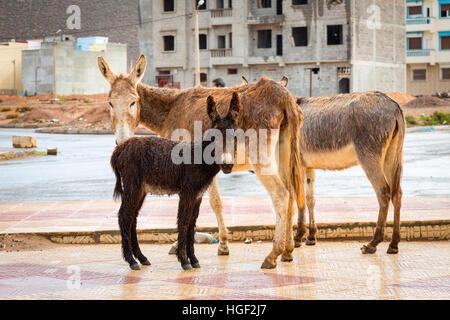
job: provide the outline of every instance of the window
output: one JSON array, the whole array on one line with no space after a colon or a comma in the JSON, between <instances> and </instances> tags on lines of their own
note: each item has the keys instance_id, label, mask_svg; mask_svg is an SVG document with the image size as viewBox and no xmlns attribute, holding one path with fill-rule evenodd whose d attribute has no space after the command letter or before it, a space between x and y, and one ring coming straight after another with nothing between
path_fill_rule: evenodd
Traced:
<instances>
[{"instance_id":1,"label":"window","mask_svg":"<svg viewBox=\"0 0 450 320\"><path fill-rule=\"evenodd\" d=\"M441 35L440 38L440 50L450 50L450 35Z\"/></svg>"},{"instance_id":2,"label":"window","mask_svg":"<svg viewBox=\"0 0 450 320\"><path fill-rule=\"evenodd\" d=\"M450 4L441 4L440 7L440 17L443 18L449 18L450 16Z\"/></svg>"},{"instance_id":3,"label":"window","mask_svg":"<svg viewBox=\"0 0 450 320\"><path fill-rule=\"evenodd\" d=\"M222 35L221 35L219 36L218 37L218 43L217 47L220 49L222 49L226 48L226 36Z\"/></svg>"},{"instance_id":4,"label":"window","mask_svg":"<svg viewBox=\"0 0 450 320\"><path fill-rule=\"evenodd\" d=\"M207 74L205 73L200 73L200 82L205 83L203 82L207 82Z\"/></svg>"},{"instance_id":5,"label":"window","mask_svg":"<svg viewBox=\"0 0 450 320\"><path fill-rule=\"evenodd\" d=\"M450 68L442 68L441 71L441 80L450 80Z\"/></svg>"},{"instance_id":6,"label":"window","mask_svg":"<svg viewBox=\"0 0 450 320\"><path fill-rule=\"evenodd\" d=\"M292 5L305 5L309 2L307 0L292 0Z\"/></svg>"},{"instance_id":7,"label":"window","mask_svg":"<svg viewBox=\"0 0 450 320\"><path fill-rule=\"evenodd\" d=\"M420 37L415 37L413 38L407 38L408 46L407 50L422 50L422 38Z\"/></svg>"},{"instance_id":8,"label":"window","mask_svg":"<svg viewBox=\"0 0 450 320\"><path fill-rule=\"evenodd\" d=\"M233 46L232 36L232 32L230 32L229 35L229 48L232 48Z\"/></svg>"},{"instance_id":9,"label":"window","mask_svg":"<svg viewBox=\"0 0 450 320\"><path fill-rule=\"evenodd\" d=\"M258 7L261 8L271 8L271 2L273 1L269 0L258 0Z\"/></svg>"},{"instance_id":10,"label":"window","mask_svg":"<svg viewBox=\"0 0 450 320\"><path fill-rule=\"evenodd\" d=\"M308 44L307 27L296 27L292 28L292 36L294 41L294 45L297 47L300 46L307 46Z\"/></svg>"},{"instance_id":11,"label":"window","mask_svg":"<svg viewBox=\"0 0 450 320\"><path fill-rule=\"evenodd\" d=\"M174 4L174 0L163 0L163 11L166 12L173 12L175 11Z\"/></svg>"},{"instance_id":12,"label":"window","mask_svg":"<svg viewBox=\"0 0 450 320\"><path fill-rule=\"evenodd\" d=\"M197 0L198 10L206 10L207 8L207 0ZM202 1L204 2L200 5L199 5L201 2Z\"/></svg>"},{"instance_id":13,"label":"window","mask_svg":"<svg viewBox=\"0 0 450 320\"><path fill-rule=\"evenodd\" d=\"M216 0L216 8L219 9L223 9L224 7L224 0Z\"/></svg>"},{"instance_id":14,"label":"window","mask_svg":"<svg viewBox=\"0 0 450 320\"><path fill-rule=\"evenodd\" d=\"M271 48L272 46L272 30L258 30L258 34L257 47L260 48Z\"/></svg>"},{"instance_id":15,"label":"window","mask_svg":"<svg viewBox=\"0 0 450 320\"><path fill-rule=\"evenodd\" d=\"M206 50L207 48L207 35L205 34L199 34L199 49L202 50Z\"/></svg>"},{"instance_id":16,"label":"window","mask_svg":"<svg viewBox=\"0 0 450 320\"><path fill-rule=\"evenodd\" d=\"M227 74L230 75L236 75L238 73L238 69L234 68L231 68L227 70Z\"/></svg>"},{"instance_id":17,"label":"window","mask_svg":"<svg viewBox=\"0 0 450 320\"><path fill-rule=\"evenodd\" d=\"M343 26L341 25L331 25L327 26L327 44L330 45L341 45L343 42L342 31L343 33Z\"/></svg>"},{"instance_id":18,"label":"window","mask_svg":"<svg viewBox=\"0 0 450 320\"><path fill-rule=\"evenodd\" d=\"M411 16L423 15L422 14L422 6L411 6L407 8L408 12L408 17Z\"/></svg>"},{"instance_id":19,"label":"window","mask_svg":"<svg viewBox=\"0 0 450 320\"><path fill-rule=\"evenodd\" d=\"M412 74L414 82L415 81L426 81L427 75L427 70L425 69L415 69L417 70L413 70L413 74Z\"/></svg>"},{"instance_id":20,"label":"window","mask_svg":"<svg viewBox=\"0 0 450 320\"><path fill-rule=\"evenodd\" d=\"M168 36L163 36L163 51L168 52L173 51L175 50L174 45L174 36L170 36L170 35Z\"/></svg>"}]
</instances>

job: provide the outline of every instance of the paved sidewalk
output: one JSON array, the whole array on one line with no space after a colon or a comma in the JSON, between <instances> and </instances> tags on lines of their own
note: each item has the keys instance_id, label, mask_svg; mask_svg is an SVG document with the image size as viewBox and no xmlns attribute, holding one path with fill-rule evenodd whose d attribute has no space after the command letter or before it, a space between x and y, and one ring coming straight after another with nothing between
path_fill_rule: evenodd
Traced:
<instances>
[{"instance_id":1,"label":"paved sidewalk","mask_svg":"<svg viewBox=\"0 0 450 320\"><path fill-rule=\"evenodd\" d=\"M387 242L380 244L377 253L373 255L362 255L359 249L363 242L348 241L344 242L320 242L314 247L304 247L294 250L294 263L279 262L276 270L260 270L260 264L270 251L272 243L231 244L231 256L216 256L216 245L196 245L196 253L202 267L198 270L183 271L175 257L167 254L170 245L141 245L142 249L153 265L133 272L122 259L119 245L61 245L42 251L18 252L0 252L0 299L195 299L199 300L242 299L260 300L275 299L450 299L450 243L446 241L428 242L401 242L399 255L389 255L385 253Z\"/></svg>"},{"instance_id":2,"label":"paved sidewalk","mask_svg":"<svg viewBox=\"0 0 450 320\"><path fill-rule=\"evenodd\" d=\"M0 204L0 233L74 232L87 232L111 230L118 230L117 212L121 202L107 201L70 201L65 202L6 204ZM347 223L376 222L378 215L378 201L374 198L317 198L315 214L317 223ZM252 226L275 225L275 218L269 197L232 197L223 199L223 214L226 225L230 227L236 226ZM404 198L401 215L401 221L450 221L450 197L431 197L417 198ZM146 200L138 219L138 229L171 229L176 227L176 219L178 198L152 198ZM202 203L197 227L217 227L216 217L210 206L207 197ZM392 221L393 215L391 206L387 221Z\"/></svg>"}]
</instances>

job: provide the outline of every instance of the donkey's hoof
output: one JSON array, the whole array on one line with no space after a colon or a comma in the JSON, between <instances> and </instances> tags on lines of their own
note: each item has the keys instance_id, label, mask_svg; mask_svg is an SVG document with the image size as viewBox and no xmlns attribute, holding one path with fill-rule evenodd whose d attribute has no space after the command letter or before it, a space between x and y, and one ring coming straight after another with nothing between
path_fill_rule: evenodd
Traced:
<instances>
[{"instance_id":1,"label":"donkey's hoof","mask_svg":"<svg viewBox=\"0 0 450 320\"><path fill-rule=\"evenodd\" d=\"M146 260L140 263L145 266L150 266L151 264L149 260L148 259L144 259Z\"/></svg>"},{"instance_id":2,"label":"donkey's hoof","mask_svg":"<svg viewBox=\"0 0 450 320\"><path fill-rule=\"evenodd\" d=\"M183 264L181 265L183 270L187 271L192 270L192 266L189 264Z\"/></svg>"},{"instance_id":3,"label":"donkey's hoof","mask_svg":"<svg viewBox=\"0 0 450 320\"><path fill-rule=\"evenodd\" d=\"M219 245L218 250L218 255L221 256L225 256L229 255L229 249L227 245Z\"/></svg>"},{"instance_id":4,"label":"donkey's hoof","mask_svg":"<svg viewBox=\"0 0 450 320\"><path fill-rule=\"evenodd\" d=\"M133 270L140 270L140 267L138 263L133 263L135 264L130 265L130 268Z\"/></svg>"},{"instance_id":5,"label":"donkey's hoof","mask_svg":"<svg viewBox=\"0 0 450 320\"><path fill-rule=\"evenodd\" d=\"M389 247L387 251L388 254L398 254L399 250L398 248L394 248L390 246Z\"/></svg>"},{"instance_id":6,"label":"donkey's hoof","mask_svg":"<svg viewBox=\"0 0 450 320\"><path fill-rule=\"evenodd\" d=\"M197 269L201 268L200 267L200 266L199 262L197 262L190 265L194 268Z\"/></svg>"},{"instance_id":7,"label":"donkey's hoof","mask_svg":"<svg viewBox=\"0 0 450 320\"><path fill-rule=\"evenodd\" d=\"M374 254L376 251L376 247L373 247L369 245L364 245L361 249L362 253L365 254Z\"/></svg>"},{"instance_id":8,"label":"donkey's hoof","mask_svg":"<svg viewBox=\"0 0 450 320\"><path fill-rule=\"evenodd\" d=\"M296 239L294 244L295 248L298 248L302 246L302 241L297 241Z\"/></svg>"},{"instance_id":9,"label":"donkey's hoof","mask_svg":"<svg viewBox=\"0 0 450 320\"><path fill-rule=\"evenodd\" d=\"M172 246L169 251L169 255L175 255L177 250L177 247L176 246Z\"/></svg>"},{"instance_id":10,"label":"donkey's hoof","mask_svg":"<svg viewBox=\"0 0 450 320\"><path fill-rule=\"evenodd\" d=\"M291 254L282 255L281 260L283 262L291 262L295 259L293 259L293 255L290 253Z\"/></svg>"},{"instance_id":11,"label":"donkey's hoof","mask_svg":"<svg viewBox=\"0 0 450 320\"><path fill-rule=\"evenodd\" d=\"M277 261L271 262L266 258L261 266L262 269L272 269L276 268L277 265L276 262Z\"/></svg>"}]
</instances>

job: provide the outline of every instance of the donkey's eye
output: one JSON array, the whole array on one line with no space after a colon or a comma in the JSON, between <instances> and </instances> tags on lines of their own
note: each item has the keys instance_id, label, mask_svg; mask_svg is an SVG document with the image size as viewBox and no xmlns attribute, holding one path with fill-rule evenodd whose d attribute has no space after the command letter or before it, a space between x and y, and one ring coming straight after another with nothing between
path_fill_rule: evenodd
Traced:
<instances>
[{"instance_id":1,"label":"donkey's eye","mask_svg":"<svg viewBox=\"0 0 450 320\"><path fill-rule=\"evenodd\" d=\"M135 106L136 102L132 102L129 107L131 108Z\"/></svg>"},{"instance_id":2,"label":"donkey's eye","mask_svg":"<svg viewBox=\"0 0 450 320\"><path fill-rule=\"evenodd\" d=\"M109 103L110 106L113 110L114 107L112 103L110 101Z\"/></svg>"}]
</instances>

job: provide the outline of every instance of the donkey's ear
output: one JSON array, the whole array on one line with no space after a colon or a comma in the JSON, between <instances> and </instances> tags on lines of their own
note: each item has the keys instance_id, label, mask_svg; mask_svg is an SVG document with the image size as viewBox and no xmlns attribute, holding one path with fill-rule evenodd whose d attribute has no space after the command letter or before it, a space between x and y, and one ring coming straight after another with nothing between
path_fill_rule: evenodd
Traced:
<instances>
[{"instance_id":1,"label":"donkey's ear","mask_svg":"<svg viewBox=\"0 0 450 320\"><path fill-rule=\"evenodd\" d=\"M241 100L239 95L237 92L233 92L233 96L231 101L230 106L227 117L229 117L235 120L238 119L241 112L243 108L242 107Z\"/></svg>"},{"instance_id":2,"label":"donkey's ear","mask_svg":"<svg viewBox=\"0 0 450 320\"><path fill-rule=\"evenodd\" d=\"M110 68L108 64L105 59L101 56L99 56L97 60L99 69L104 78L111 84L114 82L117 76L114 73Z\"/></svg>"},{"instance_id":3,"label":"donkey's ear","mask_svg":"<svg viewBox=\"0 0 450 320\"><path fill-rule=\"evenodd\" d=\"M243 75L241 76L242 80L242 85L248 85L249 83L245 76Z\"/></svg>"},{"instance_id":4,"label":"donkey's ear","mask_svg":"<svg viewBox=\"0 0 450 320\"><path fill-rule=\"evenodd\" d=\"M213 97L212 96L208 96L207 101L207 112L209 117L213 123L216 121L220 120L220 116L217 110L216 104Z\"/></svg>"},{"instance_id":5,"label":"donkey's ear","mask_svg":"<svg viewBox=\"0 0 450 320\"><path fill-rule=\"evenodd\" d=\"M280 83L283 87L287 87L288 83L288 78L285 76L283 76L283 77L280 82Z\"/></svg>"},{"instance_id":6,"label":"donkey's ear","mask_svg":"<svg viewBox=\"0 0 450 320\"><path fill-rule=\"evenodd\" d=\"M130 73L129 78L134 84L136 84L140 82L145 72L147 63L146 58L144 54L141 54L134 67L132 72Z\"/></svg>"}]
</instances>

